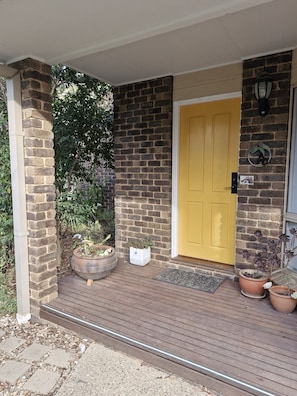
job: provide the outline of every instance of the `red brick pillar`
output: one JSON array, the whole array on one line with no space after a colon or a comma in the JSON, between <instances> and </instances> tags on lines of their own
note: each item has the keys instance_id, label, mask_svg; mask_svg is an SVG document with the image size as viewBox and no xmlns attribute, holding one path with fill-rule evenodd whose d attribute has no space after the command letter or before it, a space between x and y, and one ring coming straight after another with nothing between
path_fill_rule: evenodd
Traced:
<instances>
[{"instance_id":1,"label":"red brick pillar","mask_svg":"<svg viewBox=\"0 0 297 396\"><path fill-rule=\"evenodd\" d=\"M42 303L46 303L57 296L57 277L56 272L57 260L56 256L57 252L56 219L56 200L55 189L53 136L52 127L51 82L51 68L47 65L31 59L27 59L11 65L20 71L21 77L24 150L25 182L28 238L28 250L29 278L31 313L33 317L39 317L39 308Z\"/></svg>"},{"instance_id":2,"label":"red brick pillar","mask_svg":"<svg viewBox=\"0 0 297 396\"><path fill-rule=\"evenodd\" d=\"M258 248L254 234L257 229L261 230L264 236L273 238L278 237L282 230L282 223L284 203L288 134L292 53L290 51L282 53L246 60L243 64L242 108L239 175L251 175L255 177L254 185L238 185L238 192L237 230L236 251L236 269L246 266L241 254L244 249L252 250ZM270 111L264 118L260 116L258 110L258 103L254 94L254 85L257 74L265 69L271 75L273 79L273 88L269 99ZM272 155L271 162L262 167L255 167L250 164L247 158L249 148L253 145L260 143L264 143L270 147Z\"/></svg>"},{"instance_id":3,"label":"red brick pillar","mask_svg":"<svg viewBox=\"0 0 297 396\"><path fill-rule=\"evenodd\" d=\"M122 257L128 259L128 241L147 235L153 240L152 259L162 263L170 260L171 238L171 225L172 165L171 157L172 145L172 103L173 81L172 76L157 79L116 87L114 91L114 102L115 114L114 118L115 154L115 173L116 177L115 190L116 242L117 250Z\"/></svg>"}]
</instances>

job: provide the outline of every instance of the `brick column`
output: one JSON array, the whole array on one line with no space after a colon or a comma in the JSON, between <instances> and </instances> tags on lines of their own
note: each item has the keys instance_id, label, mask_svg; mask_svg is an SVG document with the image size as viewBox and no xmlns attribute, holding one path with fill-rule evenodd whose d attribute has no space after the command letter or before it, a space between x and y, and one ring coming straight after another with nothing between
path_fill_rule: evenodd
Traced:
<instances>
[{"instance_id":1,"label":"brick column","mask_svg":"<svg viewBox=\"0 0 297 396\"><path fill-rule=\"evenodd\" d=\"M115 173L116 177L115 190L116 240L116 247L121 257L128 259L128 241L148 234L153 241L152 260L167 262L170 258L171 238L171 184L172 167L171 160L172 138L172 99L173 81L172 77L166 77L123 86L114 88L114 103L115 115L114 125L115 147Z\"/></svg>"},{"instance_id":2,"label":"brick column","mask_svg":"<svg viewBox=\"0 0 297 396\"><path fill-rule=\"evenodd\" d=\"M260 229L265 236L273 238L278 237L282 230L287 152L290 92L290 82L292 55L291 51L243 61L242 111L240 146L240 153L239 174L244 175L255 175L255 182L253 186L239 185L238 190L237 233L236 248L236 269L247 266L242 258L242 249L252 250L260 248L256 245L254 234L255 230ZM254 85L257 75L264 69L273 76L273 87L269 101L270 111L265 117L261 117L258 112L258 103L254 94ZM251 146L261 142L267 144L272 152L271 162L263 167L255 167L250 165L247 159L248 151Z\"/></svg>"},{"instance_id":3,"label":"brick column","mask_svg":"<svg viewBox=\"0 0 297 396\"><path fill-rule=\"evenodd\" d=\"M48 302L57 296L57 280L56 271L57 261L56 257L57 251L57 244L55 212L56 202L54 168L54 157L52 123L51 88L51 71L50 66L28 58L11 66L20 70L21 75L24 145L25 179L28 237L28 250L31 316L38 318L40 304Z\"/></svg>"}]
</instances>

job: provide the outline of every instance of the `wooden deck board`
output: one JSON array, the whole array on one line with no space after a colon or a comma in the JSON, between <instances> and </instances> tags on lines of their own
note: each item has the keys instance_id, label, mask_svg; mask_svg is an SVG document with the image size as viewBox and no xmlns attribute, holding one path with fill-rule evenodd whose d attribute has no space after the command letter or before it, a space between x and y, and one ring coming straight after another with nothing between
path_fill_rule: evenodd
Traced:
<instances>
[{"instance_id":1,"label":"wooden deck board","mask_svg":"<svg viewBox=\"0 0 297 396\"><path fill-rule=\"evenodd\" d=\"M129 340L134 340L139 344L139 348L155 350L155 355L163 355L157 351L163 351L169 356L173 356L171 365L179 361L180 372L184 372L186 365L192 373L201 371L197 378L203 377L203 366L223 376L239 381L238 388L245 389L240 383L251 385L246 394L290 396L296 393L297 381L294 365L297 349L296 311L290 315L279 314L273 310L268 299L258 300L248 299L240 294L238 284L226 279L214 294L202 292L161 282L153 279L162 269L152 264L145 267L139 267L121 263L109 277L94 283L92 287L88 287L85 281L75 276L67 277L59 284L59 297L42 309L42 317L55 321L53 310L58 310L56 321L63 323L63 312L86 322L85 327L90 329L92 322L99 328L108 329L119 342L126 338L128 344L134 344ZM71 328L71 320L67 319L67 323ZM245 393L241 389L239 395ZM219 381L213 383L219 386ZM123 338L115 336L120 334Z\"/></svg>"}]
</instances>

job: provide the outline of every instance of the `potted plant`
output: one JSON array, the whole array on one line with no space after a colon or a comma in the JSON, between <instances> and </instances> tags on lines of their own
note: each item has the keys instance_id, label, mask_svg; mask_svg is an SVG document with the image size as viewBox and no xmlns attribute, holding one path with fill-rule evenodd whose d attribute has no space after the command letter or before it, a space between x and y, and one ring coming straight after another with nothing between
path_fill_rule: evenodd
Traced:
<instances>
[{"instance_id":1,"label":"potted plant","mask_svg":"<svg viewBox=\"0 0 297 396\"><path fill-rule=\"evenodd\" d=\"M151 240L148 236L145 236L145 237L137 239L131 240L129 243L129 259L130 263L136 265L143 266L147 264L151 261L151 248L153 244Z\"/></svg>"},{"instance_id":2,"label":"potted plant","mask_svg":"<svg viewBox=\"0 0 297 396\"><path fill-rule=\"evenodd\" d=\"M289 286L281 285L274 285L269 288L269 293L270 301L274 309L279 312L288 314L291 313L295 310L297 303L297 293L294 289Z\"/></svg>"},{"instance_id":3,"label":"potted plant","mask_svg":"<svg viewBox=\"0 0 297 396\"><path fill-rule=\"evenodd\" d=\"M105 243L111 238L110 234L101 241L97 241L94 236L99 234L95 232L100 227L97 221L94 225L86 230L85 235L78 233L73 236L75 240L73 254L71 260L71 266L75 273L84 279L88 280L88 284L92 284L92 280L98 280L103 278L110 274L117 264L118 260L115 249Z\"/></svg>"},{"instance_id":4,"label":"potted plant","mask_svg":"<svg viewBox=\"0 0 297 396\"><path fill-rule=\"evenodd\" d=\"M239 282L241 290L241 293L247 297L254 298L263 298L267 295L264 286L268 281L272 268L276 268L280 267L281 263L280 255L281 251L282 235L278 240L274 239L269 239L263 236L261 231L257 230L254 234L256 239L260 242L262 247L260 251L256 252L253 261L253 267L239 270ZM247 260L251 258L251 254L247 249L242 252L243 259Z\"/></svg>"},{"instance_id":5,"label":"potted plant","mask_svg":"<svg viewBox=\"0 0 297 396\"><path fill-rule=\"evenodd\" d=\"M291 228L289 231L291 236L283 234L281 237L283 242L289 247L284 250L284 260L285 267L272 273L272 280L276 278L273 276L277 273L281 274L279 278L282 284L273 284L272 282L268 282L265 286L265 288L269 289L269 295L271 303L275 310L279 312L288 314L294 311L297 305L297 291L296 293L297 283L296 276L293 276L293 272L287 269L288 265L289 265L292 258L296 255L295 251L297 248L295 244L297 233L296 228Z\"/></svg>"}]
</instances>

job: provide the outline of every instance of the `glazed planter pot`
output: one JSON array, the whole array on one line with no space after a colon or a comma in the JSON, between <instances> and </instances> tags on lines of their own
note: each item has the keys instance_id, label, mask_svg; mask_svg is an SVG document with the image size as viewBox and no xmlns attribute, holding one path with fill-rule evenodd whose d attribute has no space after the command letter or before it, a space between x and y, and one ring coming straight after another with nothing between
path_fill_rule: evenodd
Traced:
<instances>
[{"instance_id":1,"label":"glazed planter pot","mask_svg":"<svg viewBox=\"0 0 297 396\"><path fill-rule=\"evenodd\" d=\"M131 247L130 246L129 253L129 259L130 263L136 265L143 266L147 264L151 261L151 249L150 247L142 249Z\"/></svg>"},{"instance_id":2,"label":"glazed planter pot","mask_svg":"<svg viewBox=\"0 0 297 396\"><path fill-rule=\"evenodd\" d=\"M78 253L79 248L73 250L73 254L71 260L71 264L72 268L77 275L86 280L98 280L104 278L109 275L112 270L116 267L118 260L115 249L112 247L106 246L102 246L102 250L110 248L111 252L110 254L103 256L81 256L79 252Z\"/></svg>"},{"instance_id":3,"label":"glazed planter pot","mask_svg":"<svg viewBox=\"0 0 297 396\"><path fill-rule=\"evenodd\" d=\"M266 296L266 292L263 287L268 280L269 279L267 274L258 271L258 277L252 277L257 271L253 269L244 269L239 271L239 284L241 289L241 293L245 296L251 298L263 298Z\"/></svg>"},{"instance_id":4,"label":"glazed planter pot","mask_svg":"<svg viewBox=\"0 0 297 396\"><path fill-rule=\"evenodd\" d=\"M288 314L294 311L296 307L297 303L297 300L291 298L291 294L295 291L291 288L288 296L288 287L286 286L275 285L270 288L269 291L270 300L273 307L276 311L283 313Z\"/></svg>"}]
</instances>

